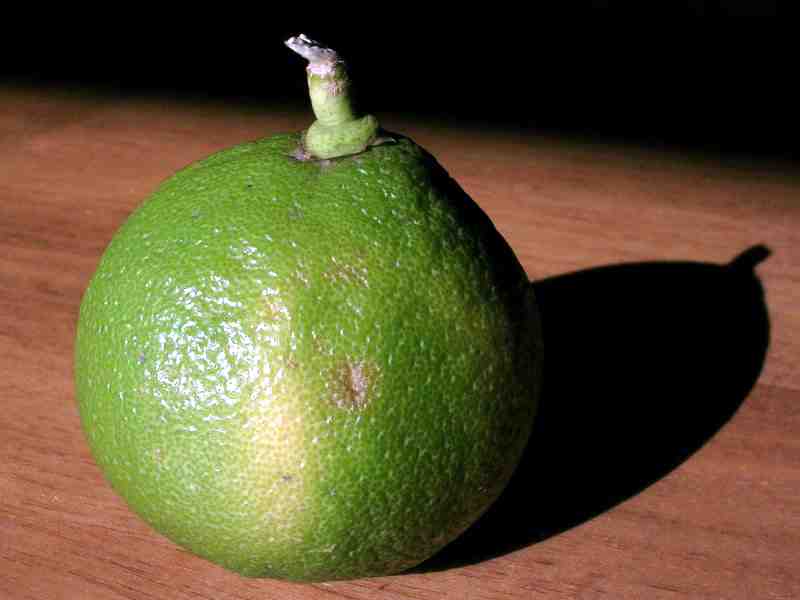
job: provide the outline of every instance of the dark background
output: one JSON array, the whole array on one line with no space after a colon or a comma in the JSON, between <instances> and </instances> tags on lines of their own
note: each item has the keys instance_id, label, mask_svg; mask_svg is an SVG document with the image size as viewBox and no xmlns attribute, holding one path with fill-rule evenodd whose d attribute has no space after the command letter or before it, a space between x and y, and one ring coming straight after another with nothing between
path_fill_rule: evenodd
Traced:
<instances>
[{"instance_id":1,"label":"dark background","mask_svg":"<svg viewBox=\"0 0 800 600\"><path fill-rule=\"evenodd\" d=\"M791 160L797 132L796 98L789 93L797 73L797 44L791 40L791 18L781 14L776 0L724 0L662 3L582 2L532 3L527 7L486 3L447 9L396 3L374 3L365 8L343 3L323 11L314 5L220 3L191 5L179 11L168 6L110 5L57 15L49 8L36 9L39 14L7 17L1 43L4 47L0 76L6 82L75 88L88 87L123 95L149 94L263 104L286 102L307 109L303 62L281 45L284 39L301 31L335 48L347 58L363 104L374 113L400 112L424 119L446 119L466 127L498 127L520 131L702 150L717 154ZM286 8L298 14L283 16Z\"/></svg>"}]
</instances>

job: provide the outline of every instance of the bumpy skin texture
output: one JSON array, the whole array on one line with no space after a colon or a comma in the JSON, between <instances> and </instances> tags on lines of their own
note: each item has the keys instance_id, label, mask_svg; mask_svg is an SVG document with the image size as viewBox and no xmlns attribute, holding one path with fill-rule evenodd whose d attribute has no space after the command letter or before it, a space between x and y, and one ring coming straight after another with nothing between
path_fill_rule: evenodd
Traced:
<instances>
[{"instance_id":1,"label":"bumpy skin texture","mask_svg":"<svg viewBox=\"0 0 800 600\"><path fill-rule=\"evenodd\" d=\"M116 491L156 530L199 555L245 575L316 581L391 574L416 565L456 537L486 509L506 484L529 436L539 386L540 330L534 302L524 270L485 215L429 155L406 138L371 148L362 154L329 161L297 161L299 135L284 135L234 147L190 166L170 178L129 218L108 247L82 302L76 344L76 384L82 422L95 458Z\"/></svg>"}]
</instances>

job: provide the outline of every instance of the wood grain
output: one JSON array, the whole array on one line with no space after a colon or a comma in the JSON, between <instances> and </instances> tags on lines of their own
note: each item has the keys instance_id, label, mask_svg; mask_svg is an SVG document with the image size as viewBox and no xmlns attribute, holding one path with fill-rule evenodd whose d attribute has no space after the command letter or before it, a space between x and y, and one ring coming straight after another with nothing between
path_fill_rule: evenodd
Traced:
<instances>
[{"instance_id":1,"label":"wood grain","mask_svg":"<svg viewBox=\"0 0 800 600\"><path fill-rule=\"evenodd\" d=\"M546 368L573 393L574 406L551 385L547 397L552 428L542 433L541 456L531 456L507 502L514 521L493 519L446 558L418 573L317 586L241 578L183 552L145 526L106 485L83 440L72 387L72 346L80 297L112 233L157 183L185 164L231 144L305 126L309 115L282 108L117 97L65 90L2 88L0 92L0 427L0 597L12 599L350 599L674 598L800 598L800 194L800 178L784 167L570 141L385 117L388 128L405 132L429 149L491 216L544 294L544 322L554 353ZM755 268L764 292L770 327L759 329L758 295L733 298L722 265L757 243L767 245L773 253ZM669 446L704 415L729 421L719 429L712 419L690 440ZM740 382L721 413L703 398L727 390L726 381ZM640 421L612 422L607 415L633 407ZM761 333L770 337L765 360L759 359ZM606 474L585 469L599 455ZM505 536L516 522L523 535L510 542ZM647 261L633 272L613 265ZM649 296L643 287L665 283ZM663 389L675 396L675 410ZM643 424L654 413L659 422Z\"/></svg>"}]
</instances>

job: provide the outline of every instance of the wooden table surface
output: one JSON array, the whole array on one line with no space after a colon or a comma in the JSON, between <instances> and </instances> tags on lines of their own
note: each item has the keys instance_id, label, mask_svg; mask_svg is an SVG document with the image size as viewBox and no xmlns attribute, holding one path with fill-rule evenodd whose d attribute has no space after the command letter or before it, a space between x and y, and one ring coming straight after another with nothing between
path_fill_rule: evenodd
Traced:
<instances>
[{"instance_id":1,"label":"wooden table surface","mask_svg":"<svg viewBox=\"0 0 800 600\"><path fill-rule=\"evenodd\" d=\"M384 116L384 123L425 145L490 215L525 265L540 297L545 331L545 392L539 421L522 464L497 506L445 552L409 575L316 585L244 579L194 557L147 528L110 489L90 456L80 428L71 378L73 340L81 295L113 231L160 181L187 163L231 144L306 126L311 114L305 110L5 87L0 91L0 595L9 599L319 599L698 598L787 599L800 597L800 179L791 168L557 139Z\"/></svg>"}]
</instances>

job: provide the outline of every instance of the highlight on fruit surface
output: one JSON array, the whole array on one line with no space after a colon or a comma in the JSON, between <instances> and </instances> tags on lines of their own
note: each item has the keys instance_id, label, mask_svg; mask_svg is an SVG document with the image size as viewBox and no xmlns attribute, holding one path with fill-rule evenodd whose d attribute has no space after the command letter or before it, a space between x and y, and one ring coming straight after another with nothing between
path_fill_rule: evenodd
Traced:
<instances>
[{"instance_id":1,"label":"highlight on fruit surface","mask_svg":"<svg viewBox=\"0 0 800 600\"><path fill-rule=\"evenodd\" d=\"M120 228L104 253L81 303L75 350L75 382L82 425L95 460L114 489L155 530L199 556L245 576L323 581L395 574L421 563L454 539L486 510L506 486L528 440L540 390L541 332L537 307L524 269L489 219L431 155L405 136L379 132L376 119L353 110L345 66L337 53L300 35L286 44L308 60L309 91L317 120L305 132L275 135L229 148L188 166L163 182Z\"/></svg>"}]
</instances>

